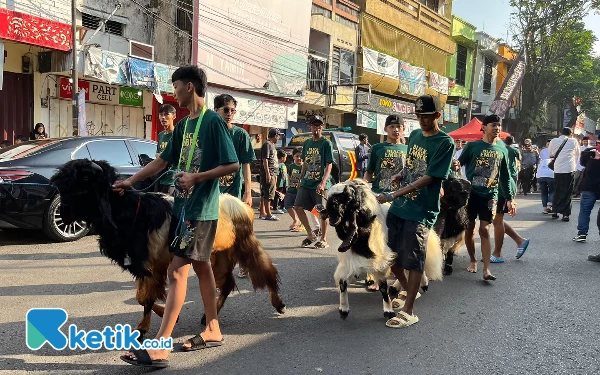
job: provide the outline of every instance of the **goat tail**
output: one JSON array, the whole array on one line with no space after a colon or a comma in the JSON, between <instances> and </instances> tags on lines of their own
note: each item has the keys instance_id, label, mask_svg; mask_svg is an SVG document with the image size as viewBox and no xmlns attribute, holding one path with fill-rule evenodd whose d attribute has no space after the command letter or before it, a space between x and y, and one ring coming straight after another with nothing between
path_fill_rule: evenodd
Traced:
<instances>
[{"instance_id":1,"label":"goat tail","mask_svg":"<svg viewBox=\"0 0 600 375\"><path fill-rule=\"evenodd\" d=\"M274 265L271 258L265 251L260 242L255 235L253 226L254 216L254 211L240 200L234 197L221 199L221 204L226 202L235 240L231 249L233 253L233 258L238 262L240 266L247 270L249 278L252 283L254 290L268 288L272 304L281 314L286 310L279 294L279 289L280 277L278 271Z\"/></svg>"},{"instance_id":2,"label":"goat tail","mask_svg":"<svg viewBox=\"0 0 600 375\"><path fill-rule=\"evenodd\" d=\"M441 246L441 242L439 237L432 229L429 233L426 248L425 272L427 276L430 280L442 280L443 276L442 270L443 264L443 256Z\"/></svg>"}]
</instances>

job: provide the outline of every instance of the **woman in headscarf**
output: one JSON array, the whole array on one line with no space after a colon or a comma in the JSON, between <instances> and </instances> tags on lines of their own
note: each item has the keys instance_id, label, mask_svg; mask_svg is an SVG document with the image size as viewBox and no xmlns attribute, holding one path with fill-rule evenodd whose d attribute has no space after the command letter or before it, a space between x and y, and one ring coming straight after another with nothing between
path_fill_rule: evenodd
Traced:
<instances>
[{"instance_id":1,"label":"woman in headscarf","mask_svg":"<svg viewBox=\"0 0 600 375\"><path fill-rule=\"evenodd\" d=\"M34 130L33 139L41 139L48 138L48 134L45 132L45 128L44 124L40 123L37 123Z\"/></svg>"}]
</instances>

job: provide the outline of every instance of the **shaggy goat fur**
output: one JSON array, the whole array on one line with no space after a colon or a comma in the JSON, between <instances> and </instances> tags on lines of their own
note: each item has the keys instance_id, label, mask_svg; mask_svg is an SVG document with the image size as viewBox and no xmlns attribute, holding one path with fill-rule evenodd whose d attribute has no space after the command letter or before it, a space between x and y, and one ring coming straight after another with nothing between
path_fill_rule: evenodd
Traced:
<instances>
[{"instance_id":1,"label":"shaggy goat fur","mask_svg":"<svg viewBox=\"0 0 600 375\"><path fill-rule=\"evenodd\" d=\"M340 315L344 320L349 312L349 308L347 288L348 278L365 273L373 274L383 298L384 316L388 319L395 316L388 292L387 281L395 256L387 244L387 227L385 222L389 205L380 205L367 183L361 179L355 179L334 185L328 192L326 211L323 215L328 217L342 243L339 249L338 258L339 262L334 275L334 279L338 286L340 294L340 304L339 309ZM431 280L442 280L442 256L439 237L432 231L428 237L425 267L425 272Z\"/></svg>"},{"instance_id":2,"label":"shaggy goat fur","mask_svg":"<svg viewBox=\"0 0 600 375\"><path fill-rule=\"evenodd\" d=\"M99 236L100 252L133 276L137 281L136 299L144 308L144 315L137 327L141 340L150 327L151 310L162 317L165 308L154 303L159 300L165 301L168 268L173 255L169 251L169 231L172 214L173 198L164 194L129 191L122 195L112 192L112 185L118 178L117 171L106 162L77 159L69 162L62 166L50 181L58 188L61 199L61 218L68 224L76 220L82 220L92 225ZM232 272L236 262L248 270L254 289L268 287L272 304L279 313L284 313L285 307L279 295L279 275L270 258L256 238L253 229L254 214L251 208L235 197L223 194L219 198L219 218L211 261L217 287L220 291L217 301L218 313L229 294L236 287Z\"/></svg>"}]
</instances>

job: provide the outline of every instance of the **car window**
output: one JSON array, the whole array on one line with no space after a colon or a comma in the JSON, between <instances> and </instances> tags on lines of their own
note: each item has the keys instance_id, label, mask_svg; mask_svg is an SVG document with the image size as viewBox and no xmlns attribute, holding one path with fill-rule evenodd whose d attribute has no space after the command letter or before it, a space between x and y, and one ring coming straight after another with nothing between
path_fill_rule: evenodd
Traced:
<instances>
[{"instance_id":1,"label":"car window","mask_svg":"<svg viewBox=\"0 0 600 375\"><path fill-rule=\"evenodd\" d=\"M73 155L73 159L91 159L91 157L86 145L84 145L76 151Z\"/></svg>"},{"instance_id":2,"label":"car window","mask_svg":"<svg viewBox=\"0 0 600 375\"><path fill-rule=\"evenodd\" d=\"M115 167L122 166L130 166L134 165L130 154L124 141L120 140L102 140L98 141L93 141L86 144L89 151L91 158L95 160L105 160L113 166Z\"/></svg>"},{"instance_id":3,"label":"car window","mask_svg":"<svg viewBox=\"0 0 600 375\"><path fill-rule=\"evenodd\" d=\"M338 135L338 141L339 147L348 150L354 151L354 150L356 146L357 145L353 136L349 135Z\"/></svg>"},{"instance_id":4,"label":"car window","mask_svg":"<svg viewBox=\"0 0 600 375\"><path fill-rule=\"evenodd\" d=\"M138 141L129 141L133 146L137 152L139 156L139 161L140 165L146 165L150 162L155 159L157 145L154 143Z\"/></svg>"}]
</instances>

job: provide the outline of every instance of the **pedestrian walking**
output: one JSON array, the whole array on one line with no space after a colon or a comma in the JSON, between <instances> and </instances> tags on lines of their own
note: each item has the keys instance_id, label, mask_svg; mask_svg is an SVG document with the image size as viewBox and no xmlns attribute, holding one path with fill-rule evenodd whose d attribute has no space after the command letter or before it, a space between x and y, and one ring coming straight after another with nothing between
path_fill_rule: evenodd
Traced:
<instances>
[{"instance_id":1,"label":"pedestrian walking","mask_svg":"<svg viewBox=\"0 0 600 375\"><path fill-rule=\"evenodd\" d=\"M582 243L586 242L589 229L590 219L591 214L596 202L600 197L600 147L596 148L589 148L583 151L580 158L581 165L584 167L580 185L581 191L580 210L578 218L577 234L573 239L573 241Z\"/></svg>"},{"instance_id":2,"label":"pedestrian walking","mask_svg":"<svg viewBox=\"0 0 600 375\"><path fill-rule=\"evenodd\" d=\"M576 139L573 138L573 130L565 126L562 131L562 135L558 138L553 139L550 144L549 149L552 160L548 165L554 172L555 186L555 190L552 207L552 218L557 219L559 214L563 214L562 221L568 222L570 218L572 206L572 199L574 187L574 177L576 169L576 163L580 156L580 147Z\"/></svg>"},{"instance_id":3,"label":"pedestrian walking","mask_svg":"<svg viewBox=\"0 0 600 375\"><path fill-rule=\"evenodd\" d=\"M176 110L171 104L164 104L159 107L159 120L164 130L160 132L158 136L157 148L155 158L159 158L161 153L165 150L168 144L172 139L174 127L174 122L176 115ZM176 172L172 170L172 165L168 165L162 173L165 173L155 186L155 192L166 193L164 194L172 195L175 188L174 176Z\"/></svg>"},{"instance_id":4,"label":"pedestrian walking","mask_svg":"<svg viewBox=\"0 0 600 375\"><path fill-rule=\"evenodd\" d=\"M581 165L580 161L581 157L577 159L577 169L575 174L574 187L573 197L575 198L579 197L581 192L580 188L580 184L583 171L585 167ZM582 152L590 147L589 137L585 136L580 140L580 151Z\"/></svg>"},{"instance_id":5,"label":"pedestrian walking","mask_svg":"<svg viewBox=\"0 0 600 375\"><path fill-rule=\"evenodd\" d=\"M269 129L268 138L261 148L261 158L260 179L261 197L260 214L259 219L275 221L279 221L279 218L273 215L271 209L271 202L275 199L277 178L279 168L278 165L279 165L276 154L276 145L280 138L280 131L276 128Z\"/></svg>"},{"instance_id":6,"label":"pedestrian walking","mask_svg":"<svg viewBox=\"0 0 600 375\"><path fill-rule=\"evenodd\" d=\"M240 170L234 146L225 122L216 112L209 109L205 102L207 79L205 72L195 65L178 68L172 75L175 96L181 107L187 107L190 113L175 126L172 139L160 156L127 180L116 182L112 189L119 193L136 183L156 174L170 163L182 169L173 177L178 178L169 237L170 251L174 255L168 269L169 288L160 328L155 339L170 338L186 297L189 270L193 268L198 278L206 319L206 328L199 334L186 341L182 347L183 352L221 346L223 338L218 322L216 302L216 286L210 262L216 231L219 212L219 178ZM148 358L139 358L132 352L120 356L124 361L137 365L143 365L148 360L153 364L166 360L169 354L168 350L143 349Z\"/></svg>"},{"instance_id":7,"label":"pedestrian walking","mask_svg":"<svg viewBox=\"0 0 600 375\"><path fill-rule=\"evenodd\" d=\"M388 245L397 255L391 270L397 278L407 295L397 297L404 302L397 316L387 321L386 326L393 328L404 328L416 323L420 320L414 313L413 308L424 270L428 237L440 211L440 193L443 180L448 178L455 149L454 140L440 129L439 120L441 118L442 106L438 98L429 94L418 98L415 103L415 111L421 127L411 132L409 140L406 166L400 175L393 176L392 180L399 184L399 190L389 193L383 193L378 196L379 203L393 202L388 212L386 223L388 230ZM408 279L404 272L408 270Z\"/></svg>"},{"instance_id":8,"label":"pedestrian walking","mask_svg":"<svg viewBox=\"0 0 600 375\"><path fill-rule=\"evenodd\" d=\"M497 205L500 190L507 212L511 216L516 215L516 207L514 187L511 183L508 152L505 146L498 141L501 130L500 118L495 114L484 117L483 124L484 139L468 143L458 160L460 164L466 167L467 179L471 182L472 186L467 209L469 218L469 224L465 233L465 241L471 262L467 270L468 272L477 273L477 261L475 255L475 243L474 239L475 221L479 217L479 234L481 241L481 249L484 266L483 275L484 280L497 280L490 270L491 248L491 242L489 230L497 211Z\"/></svg>"},{"instance_id":9,"label":"pedestrian walking","mask_svg":"<svg viewBox=\"0 0 600 375\"><path fill-rule=\"evenodd\" d=\"M555 188L554 175L554 171L548 167L550 160L549 146L551 141L551 139L546 140L546 145L540 152L540 160L537 169L537 174L536 174L540 188L541 194L541 201L543 208L543 214L548 214L552 213L552 204Z\"/></svg>"},{"instance_id":10,"label":"pedestrian walking","mask_svg":"<svg viewBox=\"0 0 600 375\"><path fill-rule=\"evenodd\" d=\"M535 169L539 162L539 155L538 151L533 148L531 139L525 139L523 143L523 148L521 152L521 169L518 173L518 180L520 181L524 196L528 195L531 191L533 180L535 176L536 171Z\"/></svg>"},{"instance_id":11,"label":"pedestrian walking","mask_svg":"<svg viewBox=\"0 0 600 375\"><path fill-rule=\"evenodd\" d=\"M327 240L328 225L329 219L320 219L321 223L321 236L320 241L312 230L306 211L311 212L316 205L326 206L326 196L327 191L331 186L331 173L333 162L333 143L326 138L322 134L324 122L320 115L310 116L308 121L312 133L312 137L306 140L303 145L302 156L303 164L301 174L301 181L298 190L294 207L296 213L307 232L307 237L302 241L301 247L313 247L317 249L324 249L329 247Z\"/></svg>"},{"instance_id":12,"label":"pedestrian walking","mask_svg":"<svg viewBox=\"0 0 600 375\"><path fill-rule=\"evenodd\" d=\"M302 173L303 162L301 157L302 153L301 149L295 148L292 152L293 161L288 168L288 179L289 185L284 198L284 207L292 219L292 223L288 229L292 232L299 232L301 224L294 210L294 206L300 181L301 171Z\"/></svg>"},{"instance_id":13,"label":"pedestrian walking","mask_svg":"<svg viewBox=\"0 0 600 375\"><path fill-rule=\"evenodd\" d=\"M359 135L359 139L360 143L355 149L356 160L356 164L357 170L359 174L359 178L364 178L367 168L369 159L369 155L371 148L368 143L368 139L367 135L363 133Z\"/></svg>"}]
</instances>

